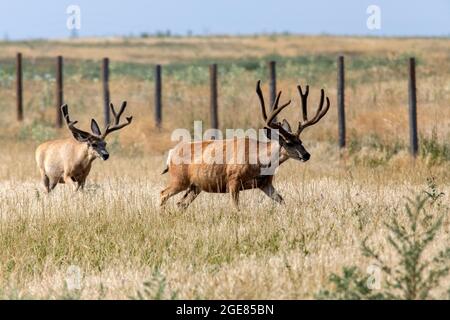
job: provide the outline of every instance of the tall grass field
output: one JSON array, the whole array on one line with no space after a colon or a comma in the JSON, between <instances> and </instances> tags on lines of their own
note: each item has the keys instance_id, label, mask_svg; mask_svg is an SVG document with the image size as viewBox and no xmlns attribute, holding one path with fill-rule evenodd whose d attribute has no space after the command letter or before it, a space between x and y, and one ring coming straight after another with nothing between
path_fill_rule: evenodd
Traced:
<instances>
[{"instance_id":1,"label":"tall grass field","mask_svg":"<svg viewBox=\"0 0 450 320\"><path fill-rule=\"evenodd\" d=\"M0 299L264 299L367 298L450 298L450 292L450 220L448 214L450 198L450 42L445 38L382 38L277 35L273 36L215 37L92 38L55 41L0 42ZM323 87L331 102L330 112L316 125L305 130L302 139L312 159L305 163L288 160L277 172L274 184L285 200L286 205L278 205L258 190L242 191L239 212L233 210L229 195L202 193L184 212L176 206L177 197L172 198L165 209L159 208L159 192L168 184L168 175L162 175L168 150L176 144L170 137L175 128L193 129L193 120L203 120L205 129L209 126L209 64L218 63L219 128L260 128L263 124L255 89L256 80L261 79L268 100L268 77L267 64L268 60L277 60L277 88L283 91L282 99L293 99L292 105L281 114L294 124L300 119L300 99L295 85L310 85L310 109L316 108ZM49 196L43 191L33 153L39 144L50 139L71 136L67 128L55 129L56 55L64 55L64 99L79 127L88 130L91 117L102 123L103 100L101 74L101 58L110 57L110 89L112 102L118 105L124 100L129 101L126 113L134 116L131 126L108 137L109 161L95 160L84 192L75 192L68 186L60 184ZM409 155L408 102L408 57L416 57L419 154L415 160ZM346 91L347 146L344 151L337 148L336 61L340 54L345 55ZM15 112L15 52L22 52L24 73L24 122L18 123ZM155 64L162 64L163 92L162 128L156 128L153 118ZM415 220L416 224L412 231L411 251L400 250L391 241L398 233L409 228ZM386 265L405 271L404 288L388 286L396 278ZM415 247L419 238L434 231L416 258ZM426 277L433 270L442 271L438 279ZM411 267L430 260L422 271ZM408 201L417 197L427 199L424 203ZM379 253L374 256L366 246ZM411 218L417 210L418 220Z\"/></svg>"}]
</instances>

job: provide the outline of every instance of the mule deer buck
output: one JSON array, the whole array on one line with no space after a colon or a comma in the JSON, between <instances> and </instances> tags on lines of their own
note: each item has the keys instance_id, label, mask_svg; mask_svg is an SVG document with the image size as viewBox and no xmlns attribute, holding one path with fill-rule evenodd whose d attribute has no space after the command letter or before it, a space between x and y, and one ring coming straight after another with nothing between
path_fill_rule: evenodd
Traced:
<instances>
[{"instance_id":1,"label":"mule deer buck","mask_svg":"<svg viewBox=\"0 0 450 320\"><path fill-rule=\"evenodd\" d=\"M38 146L35 153L37 165L38 165L43 183L48 193L56 187L57 183L64 183L73 185L76 191L84 188L86 179L91 169L92 162L98 157L105 161L110 157L106 147L105 137L112 132L123 128L131 123L133 117L127 117L125 123L120 124L120 118L126 107L126 102L125 100L117 114L112 103L110 105L114 118L114 122L112 126L108 124L102 134L97 122L93 119L91 121L91 127L92 133L81 130L75 127L76 121L71 121L68 112L68 106L64 104L61 109L67 125L74 138L61 139L48 141Z\"/></svg>"},{"instance_id":2,"label":"mule deer buck","mask_svg":"<svg viewBox=\"0 0 450 320\"><path fill-rule=\"evenodd\" d=\"M300 135L304 129L317 123L329 110L330 104L328 96L324 107L325 97L324 91L322 88L319 106L314 117L308 120L307 111L307 102L309 91L308 85L304 93L301 86L297 86L301 99L302 121L299 121L297 129L294 134L289 124L285 119L281 123L274 120L281 111L290 104L290 100L279 107L281 92L280 90L268 116L265 106L264 98L261 90L260 81L258 81L256 91L260 101L262 116L265 122L264 129L272 134L272 138L266 142L253 140L247 137L224 140L214 140L187 142L181 142L170 151L167 161L167 166L162 174L169 172L171 184L160 193L161 207L165 204L168 199L182 191L187 190L177 205L182 208L186 208L202 191L214 193L230 193L234 205L238 210L239 192L243 190L258 188L277 203L284 203L283 199L272 185L274 174L261 174L264 165L261 160L250 163L249 159L258 159L259 154L255 154L255 147L251 150L248 146L255 144L261 149L268 150L270 161L280 165L290 158L303 161L309 161L310 155L304 147L300 139ZM216 163L210 159L215 153L228 154L222 163ZM192 161L187 163L173 160L174 156L182 159L189 152ZM236 163L235 159L239 157L238 152L244 153L244 163ZM201 150L199 154L191 156L194 150Z\"/></svg>"}]
</instances>

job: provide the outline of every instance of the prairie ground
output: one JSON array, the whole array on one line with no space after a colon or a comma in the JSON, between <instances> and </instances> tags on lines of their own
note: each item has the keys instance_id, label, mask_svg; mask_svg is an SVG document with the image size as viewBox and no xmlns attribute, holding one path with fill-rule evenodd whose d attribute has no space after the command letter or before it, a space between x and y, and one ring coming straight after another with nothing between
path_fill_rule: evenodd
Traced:
<instances>
[{"instance_id":1,"label":"prairie ground","mask_svg":"<svg viewBox=\"0 0 450 320\"><path fill-rule=\"evenodd\" d=\"M0 242L2 298L135 298L146 282L152 283L147 298L155 298L163 280L167 284L162 294L163 298L211 298L223 299L240 298L258 299L275 298L312 298L319 290L327 287L328 276L347 265L356 265L365 270L375 262L362 256L360 252L361 243L366 237L389 258L395 256L387 244L385 223L395 216L407 222L403 207L405 199L426 189L426 177L439 176L440 189L445 193L442 203L448 203L450 190L447 184L448 172L445 168L430 168L421 160L411 163L407 154L398 155L391 163L375 169L349 165L335 155L335 147L318 145L311 150L315 160L304 164L293 161L283 164L274 183L287 202L284 206L276 205L260 191L245 191L241 198L241 212L232 211L228 195L201 194L186 211L180 211L172 200L165 211L158 207L158 194L165 182L159 173L164 158L156 156L123 157L116 153L106 162L96 161L86 191L76 194L68 187L60 184L49 197L40 188L31 155L21 160L22 179L2 179L0 193L1 229ZM437 239L430 248L430 255L448 245L450 226L448 217ZM73 266L80 269L81 291L70 291L66 287ZM435 217L444 208L430 207L427 213ZM14 171L17 164L9 162ZM448 280L441 289L448 287Z\"/></svg>"},{"instance_id":2,"label":"prairie ground","mask_svg":"<svg viewBox=\"0 0 450 320\"><path fill-rule=\"evenodd\" d=\"M0 139L0 298L131 298L141 295L145 298L231 299L314 298L318 291L328 286L328 276L351 264L365 270L375 262L361 255L361 242L366 238L392 263L396 262L394 251L388 244L386 223L393 217L407 222L404 208L405 198L427 190L427 179L433 178L444 195L439 206L426 206L427 214L434 216L448 209L450 193L450 126L450 42L446 39L402 39L274 36L268 37L167 38L133 39L81 39L68 41L2 42L0 46ZM328 115L316 126L306 130L303 140L312 157L308 163L289 161L280 168L274 183L287 202L284 206L276 205L260 191L245 191L241 197L241 212L232 210L229 196L202 193L186 211L180 211L172 198L164 211L158 207L159 193L167 182L167 176L161 176L167 150L174 145L169 136L174 128L192 128L192 122L197 119L208 125L208 62L219 63L219 117L221 128L260 128L261 122L254 87L257 79L266 79L265 62L272 58L278 61L278 88L283 90L282 99L292 98L295 105L284 113L293 125L299 118L298 95L294 85L310 83L310 109L318 102L319 88L324 87L333 105ZM84 192L75 193L67 186L59 185L51 195L43 194L34 160L34 149L42 141L70 135L66 129L54 129L54 57L57 53L65 56L65 98L73 117L87 130L91 116L101 120L102 102L99 59L105 55L111 57L111 96L113 102L129 101L129 113L134 115L134 124L109 139L110 161L95 161ZM407 59L410 55L417 57L418 112L420 155L413 161L408 154L407 105ZM336 146L336 57L339 53L346 56L348 149L340 152ZM25 120L21 123L15 122L14 55L18 50L24 53ZM163 63L163 128L156 130L152 119L154 63ZM450 221L447 215L425 258L449 246ZM445 298L450 283L447 277L432 294ZM71 290L68 281L74 269L81 280L79 290Z\"/></svg>"}]
</instances>

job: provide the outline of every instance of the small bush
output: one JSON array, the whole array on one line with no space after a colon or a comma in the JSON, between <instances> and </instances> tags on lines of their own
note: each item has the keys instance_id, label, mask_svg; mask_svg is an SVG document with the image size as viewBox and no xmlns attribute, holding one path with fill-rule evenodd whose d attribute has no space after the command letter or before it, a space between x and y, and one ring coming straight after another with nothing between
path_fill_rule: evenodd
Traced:
<instances>
[{"instance_id":1,"label":"small bush","mask_svg":"<svg viewBox=\"0 0 450 320\"><path fill-rule=\"evenodd\" d=\"M430 177L428 178L427 179L427 185L428 187L424 192L431 200L433 203L440 199L444 194L444 193L439 191L437 185L435 177Z\"/></svg>"},{"instance_id":2,"label":"small bush","mask_svg":"<svg viewBox=\"0 0 450 320\"><path fill-rule=\"evenodd\" d=\"M143 283L143 289L138 291L136 297L132 297L132 299L143 300L158 300L169 299L173 300L177 299L177 295L178 295L177 291L173 291L167 290L167 284L165 276L161 273L159 269L155 269L150 280Z\"/></svg>"},{"instance_id":3,"label":"small bush","mask_svg":"<svg viewBox=\"0 0 450 320\"><path fill-rule=\"evenodd\" d=\"M356 267L344 267L342 276L333 273L329 278L329 281L333 284L334 288L331 290L321 290L316 296L317 299L327 299L350 300L375 299L384 299L383 295L379 293L373 293L371 289L368 288L367 284L369 280L369 275L363 275L361 271Z\"/></svg>"},{"instance_id":4,"label":"small bush","mask_svg":"<svg viewBox=\"0 0 450 320\"><path fill-rule=\"evenodd\" d=\"M449 274L450 268L450 246L443 250L430 259L425 258L425 251L433 241L442 225L445 213L435 217L426 214L425 204L433 205L441 197L442 193L438 191L434 180L428 180L429 187L425 195L419 195L412 199L408 198L405 207L405 211L407 218L407 223L403 223L396 216L386 226L389 232L387 239L388 243L393 247L399 259L399 263L395 265L389 265L383 260L382 255L367 244L367 239L363 240L362 251L364 256L374 259L387 279L383 283L383 287L376 292L367 287L371 277L365 275L356 267L344 267L342 275L332 274L329 279L332 289L322 290L315 296L320 299L427 299L433 298L431 291L438 288L441 280Z\"/></svg>"}]
</instances>

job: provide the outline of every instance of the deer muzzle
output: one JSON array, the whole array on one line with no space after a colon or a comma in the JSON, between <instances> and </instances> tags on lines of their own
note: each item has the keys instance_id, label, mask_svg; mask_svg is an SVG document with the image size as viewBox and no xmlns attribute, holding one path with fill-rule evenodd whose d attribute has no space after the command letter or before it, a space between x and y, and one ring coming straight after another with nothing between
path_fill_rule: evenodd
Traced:
<instances>
[{"instance_id":1,"label":"deer muzzle","mask_svg":"<svg viewBox=\"0 0 450 320\"><path fill-rule=\"evenodd\" d=\"M310 159L310 155L307 151L306 153L302 155L302 161L305 162L309 160Z\"/></svg>"},{"instance_id":2,"label":"deer muzzle","mask_svg":"<svg viewBox=\"0 0 450 320\"><path fill-rule=\"evenodd\" d=\"M102 150L98 153L100 153L100 156L102 160L106 161L109 157L109 153L106 151Z\"/></svg>"}]
</instances>

